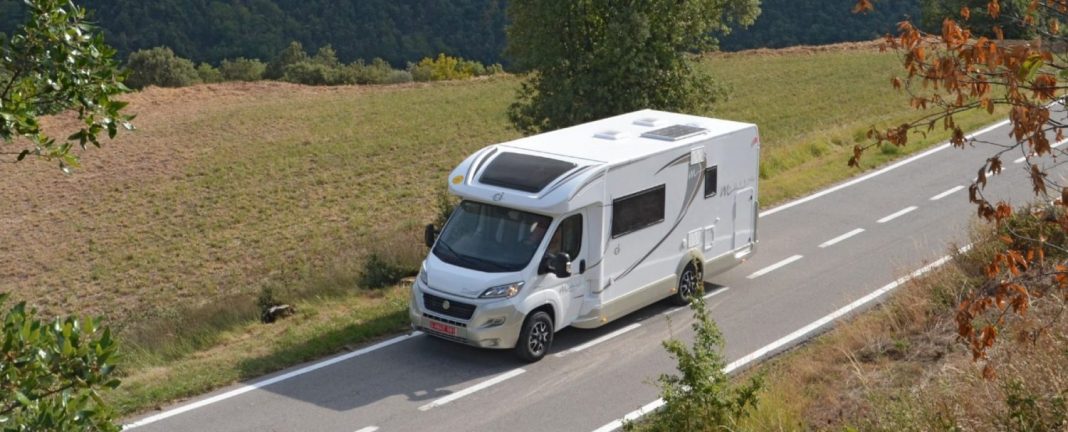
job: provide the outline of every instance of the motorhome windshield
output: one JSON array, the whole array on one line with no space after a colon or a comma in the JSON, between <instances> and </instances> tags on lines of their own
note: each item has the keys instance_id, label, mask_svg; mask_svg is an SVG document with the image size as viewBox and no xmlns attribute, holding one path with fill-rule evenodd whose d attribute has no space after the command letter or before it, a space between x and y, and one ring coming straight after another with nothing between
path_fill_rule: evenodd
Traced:
<instances>
[{"instance_id":1,"label":"motorhome windshield","mask_svg":"<svg viewBox=\"0 0 1068 432\"><path fill-rule=\"evenodd\" d=\"M434 255L447 263L485 272L514 272L526 267L541 242L552 219L549 217L493 205L468 201L464 201L458 207L445 226L433 251Z\"/></svg>"}]
</instances>

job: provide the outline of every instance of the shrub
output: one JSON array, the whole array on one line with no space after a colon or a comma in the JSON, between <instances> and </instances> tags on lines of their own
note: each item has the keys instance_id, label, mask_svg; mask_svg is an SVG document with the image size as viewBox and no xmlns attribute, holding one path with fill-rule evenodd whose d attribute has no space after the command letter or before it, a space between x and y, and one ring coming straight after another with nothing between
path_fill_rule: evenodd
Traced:
<instances>
[{"instance_id":1,"label":"shrub","mask_svg":"<svg viewBox=\"0 0 1068 432\"><path fill-rule=\"evenodd\" d=\"M219 69L224 80L231 81L256 81L261 80L266 69L266 65L257 59L248 59L240 57L233 60L223 60Z\"/></svg>"},{"instance_id":2,"label":"shrub","mask_svg":"<svg viewBox=\"0 0 1068 432\"><path fill-rule=\"evenodd\" d=\"M434 81L464 79L474 76L471 65L464 66L462 59L445 55L440 53L436 58L425 58L415 65L411 66L409 70L416 81Z\"/></svg>"},{"instance_id":3,"label":"shrub","mask_svg":"<svg viewBox=\"0 0 1068 432\"><path fill-rule=\"evenodd\" d=\"M331 45L328 44L321 47L311 59L311 61L331 68L336 68L341 65L334 50Z\"/></svg>"},{"instance_id":4,"label":"shrub","mask_svg":"<svg viewBox=\"0 0 1068 432\"><path fill-rule=\"evenodd\" d=\"M170 48L164 47L157 47L152 49L140 50L130 54L127 61L126 68L129 74L124 84L132 88L143 88L150 85L165 87L181 87L191 85L200 81L196 68L190 60L176 56Z\"/></svg>"},{"instance_id":5,"label":"shrub","mask_svg":"<svg viewBox=\"0 0 1068 432\"><path fill-rule=\"evenodd\" d=\"M413 77L408 71L402 70L392 70L384 83L385 84L397 84L411 82L413 81Z\"/></svg>"},{"instance_id":6,"label":"shrub","mask_svg":"<svg viewBox=\"0 0 1068 432\"><path fill-rule=\"evenodd\" d=\"M201 82L206 83L215 83L222 82L223 78L221 73L218 69L207 63L202 63L196 67L196 71Z\"/></svg>"},{"instance_id":7,"label":"shrub","mask_svg":"<svg viewBox=\"0 0 1068 432\"><path fill-rule=\"evenodd\" d=\"M722 336L715 323L707 313L703 297L703 290L699 289L691 303L694 319L692 326L696 336L691 349L687 348L681 341L674 339L663 342L664 347L677 362L677 367L681 375L662 375L658 380L665 403L662 409L656 412L643 423L625 425L627 430L658 431L704 431L737 430L739 422L752 412L757 402L757 396L764 386L762 377L758 375L742 386L733 386L725 370L726 362L721 354L724 344Z\"/></svg>"},{"instance_id":8,"label":"shrub","mask_svg":"<svg viewBox=\"0 0 1068 432\"><path fill-rule=\"evenodd\" d=\"M283 79L285 75L285 68L291 65L307 61L309 57L299 42L293 41L267 64L264 74L264 78L268 79L277 80Z\"/></svg>"},{"instance_id":9,"label":"shrub","mask_svg":"<svg viewBox=\"0 0 1068 432\"><path fill-rule=\"evenodd\" d=\"M414 275L417 270L399 264L394 260L390 260L384 257L379 252L373 252L366 259L363 270L360 275L359 283L360 287L375 289L384 287L395 284L400 281L403 277Z\"/></svg>"},{"instance_id":10,"label":"shrub","mask_svg":"<svg viewBox=\"0 0 1068 432\"><path fill-rule=\"evenodd\" d=\"M340 69L309 61L306 61L286 66L283 80L290 82L308 85L336 85L344 82L343 75Z\"/></svg>"},{"instance_id":11,"label":"shrub","mask_svg":"<svg viewBox=\"0 0 1068 432\"><path fill-rule=\"evenodd\" d=\"M448 193L447 189L446 189L439 192L436 204L436 212L434 224L440 230L448 220L458 204L458 202L456 198Z\"/></svg>"},{"instance_id":12,"label":"shrub","mask_svg":"<svg viewBox=\"0 0 1068 432\"><path fill-rule=\"evenodd\" d=\"M380 58L375 58L369 65L360 60L348 65L346 73L350 75L348 82L358 84L390 84L411 81L411 74L404 71L394 69L384 60Z\"/></svg>"}]
</instances>

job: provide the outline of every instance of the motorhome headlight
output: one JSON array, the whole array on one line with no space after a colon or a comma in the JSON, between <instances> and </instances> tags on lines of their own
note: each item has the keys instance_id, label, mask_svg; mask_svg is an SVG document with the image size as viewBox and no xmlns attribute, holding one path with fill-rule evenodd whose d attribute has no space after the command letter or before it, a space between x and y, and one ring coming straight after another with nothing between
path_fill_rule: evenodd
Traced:
<instances>
[{"instance_id":1,"label":"motorhome headlight","mask_svg":"<svg viewBox=\"0 0 1068 432\"><path fill-rule=\"evenodd\" d=\"M429 287L428 277L426 269L425 264L421 267L418 278L420 278L419 279L425 287Z\"/></svg>"},{"instance_id":2,"label":"motorhome headlight","mask_svg":"<svg viewBox=\"0 0 1068 432\"><path fill-rule=\"evenodd\" d=\"M508 284L492 287L484 291L479 297L482 298L510 298L516 295L520 291L524 284L524 282L516 282Z\"/></svg>"}]
</instances>

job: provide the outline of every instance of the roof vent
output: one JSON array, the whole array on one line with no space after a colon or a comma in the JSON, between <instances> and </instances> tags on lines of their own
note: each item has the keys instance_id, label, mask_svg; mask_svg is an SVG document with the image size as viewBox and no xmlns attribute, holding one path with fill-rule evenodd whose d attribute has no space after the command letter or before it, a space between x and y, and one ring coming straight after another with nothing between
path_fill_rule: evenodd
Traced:
<instances>
[{"instance_id":1,"label":"roof vent","mask_svg":"<svg viewBox=\"0 0 1068 432\"><path fill-rule=\"evenodd\" d=\"M633 124L635 125L647 127L654 127L659 126L663 123L659 119L651 117L647 117L645 118L641 118L634 121Z\"/></svg>"},{"instance_id":2,"label":"roof vent","mask_svg":"<svg viewBox=\"0 0 1068 432\"><path fill-rule=\"evenodd\" d=\"M627 134L621 131L615 130L605 130L595 134L593 137L608 140L619 140L627 137Z\"/></svg>"},{"instance_id":3,"label":"roof vent","mask_svg":"<svg viewBox=\"0 0 1068 432\"><path fill-rule=\"evenodd\" d=\"M643 133L642 137L666 141L677 141L703 134L709 131L705 128L683 125L674 125Z\"/></svg>"}]
</instances>

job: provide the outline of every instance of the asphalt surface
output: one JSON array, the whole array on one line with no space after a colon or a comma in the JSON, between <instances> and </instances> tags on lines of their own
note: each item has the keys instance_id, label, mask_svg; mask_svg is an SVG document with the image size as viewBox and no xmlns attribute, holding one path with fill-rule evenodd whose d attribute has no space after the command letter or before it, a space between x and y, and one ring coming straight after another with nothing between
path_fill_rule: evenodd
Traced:
<instances>
[{"instance_id":1,"label":"asphalt surface","mask_svg":"<svg viewBox=\"0 0 1068 432\"><path fill-rule=\"evenodd\" d=\"M661 302L596 330L566 329L557 334L551 353L539 363L523 364L508 351L480 350L418 334L331 359L331 364L310 363L130 420L138 431L488 431L594 431L657 399L656 377L675 370L660 341L670 337L690 338L690 312ZM847 306L968 243L966 230L975 212L966 188L994 147L977 143L974 149L942 149L861 181L854 180L811 200L793 203L786 209L765 211L759 222L759 249L750 261L707 281L708 307L727 340L725 355L735 368L743 368L767 357L754 355L782 350L827 328L819 320L859 311L875 303ZM1020 154L1006 155L1004 172L985 191L990 200L1007 199L1018 205L1033 200L1024 164L1012 163ZM981 139L1008 144L1008 125L1001 125L977 136ZM1068 170L1058 169L1053 176L1063 181Z\"/></svg>"}]
</instances>

